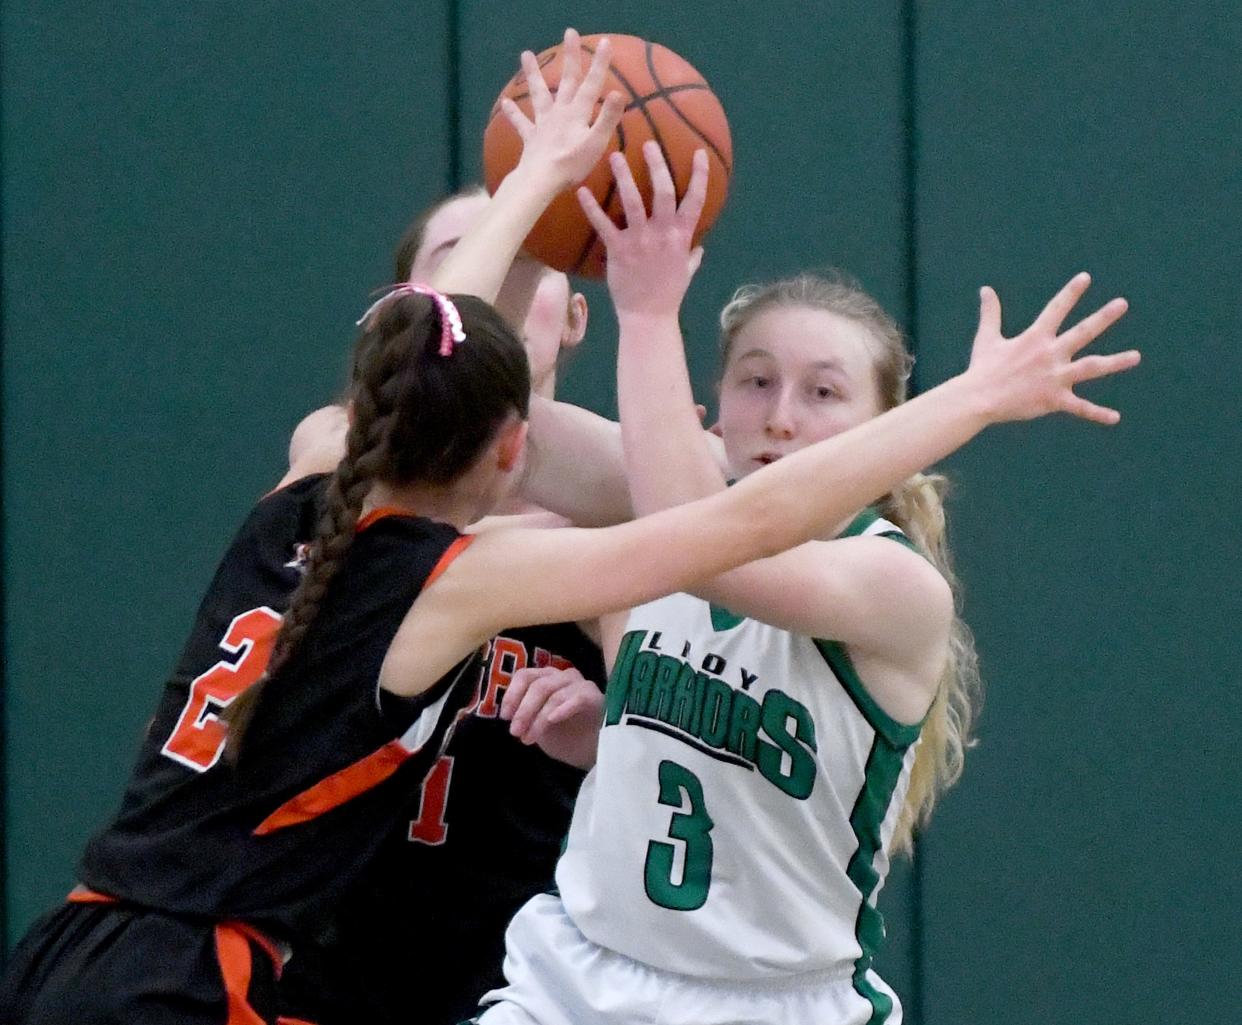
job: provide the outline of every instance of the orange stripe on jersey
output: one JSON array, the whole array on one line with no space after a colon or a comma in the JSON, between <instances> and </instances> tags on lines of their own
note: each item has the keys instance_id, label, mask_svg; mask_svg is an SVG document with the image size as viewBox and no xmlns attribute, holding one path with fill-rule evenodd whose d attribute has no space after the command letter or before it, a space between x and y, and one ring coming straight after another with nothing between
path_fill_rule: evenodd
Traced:
<instances>
[{"instance_id":1,"label":"orange stripe on jersey","mask_svg":"<svg viewBox=\"0 0 1242 1025\"><path fill-rule=\"evenodd\" d=\"M478 535L461 535L449 545L422 585L423 590L430 586L448 567L457 556L476 539Z\"/></svg>"},{"instance_id":2,"label":"orange stripe on jersey","mask_svg":"<svg viewBox=\"0 0 1242 1025\"><path fill-rule=\"evenodd\" d=\"M249 939L244 932L228 924L216 925L215 934L217 956L226 993L228 1015L226 1025L265 1025L263 1017L255 1011L249 1002L248 996L252 973L252 960Z\"/></svg>"},{"instance_id":3,"label":"orange stripe on jersey","mask_svg":"<svg viewBox=\"0 0 1242 1025\"><path fill-rule=\"evenodd\" d=\"M78 885L67 895L66 901L72 903L120 903L117 898L92 890L82 885Z\"/></svg>"},{"instance_id":4,"label":"orange stripe on jersey","mask_svg":"<svg viewBox=\"0 0 1242 1025\"><path fill-rule=\"evenodd\" d=\"M337 807L386 780L416 751L405 748L399 740L392 740L371 754L325 778L283 804L264 820L254 831L255 836L265 835L279 829L305 822Z\"/></svg>"},{"instance_id":5,"label":"orange stripe on jersey","mask_svg":"<svg viewBox=\"0 0 1242 1025\"><path fill-rule=\"evenodd\" d=\"M355 527L355 531L360 533L368 528L381 519L393 516L413 517L417 515L410 510L395 506L384 506L373 509L360 518Z\"/></svg>"},{"instance_id":6,"label":"orange stripe on jersey","mask_svg":"<svg viewBox=\"0 0 1242 1025\"><path fill-rule=\"evenodd\" d=\"M399 739L395 739L358 761L326 777L282 804L255 828L254 835L262 836L283 828L305 822L337 807L381 783L392 775L405 761L419 750L405 747ZM474 540L476 535L461 535L449 545L424 582L424 589L437 579L460 553ZM370 522L393 513L388 508L376 510L370 515Z\"/></svg>"}]
</instances>

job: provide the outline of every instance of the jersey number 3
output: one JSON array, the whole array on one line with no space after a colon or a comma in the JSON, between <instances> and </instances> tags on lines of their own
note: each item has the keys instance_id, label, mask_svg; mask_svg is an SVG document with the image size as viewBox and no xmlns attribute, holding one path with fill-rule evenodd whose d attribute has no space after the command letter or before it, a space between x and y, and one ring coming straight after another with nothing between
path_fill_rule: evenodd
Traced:
<instances>
[{"instance_id":1,"label":"jersey number 3","mask_svg":"<svg viewBox=\"0 0 1242 1025\"><path fill-rule=\"evenodd\" d=\"M645 866L645 888L648 895L656 904L669 909L687 911L701 908L707 900L714 850L710 832L714 825L705 808L701 782L695 774L675 762L662 760L658 770L658 803L680 809L671 816L668 837L680 843L682 863L680 872L675 871L679 845L654 840L649 842ZM684 811L687 800L690 808Z\"/></svg>"},{"instance_id":2,"label":"jersey number 3","mask_svg":"<svg viewBox=\"0 0 1242 1025\"><path fill-rule=\"evenodd\" d=\"M164 755L197 772L204 772L216 764L223 750L228 728L219 715L243 689L258 681L268 665L282 616L264 605L234 617L219 646L236 657L233 661L221 660L191 682L187 701L169 738L161 750Z\"/></svg>"}]
</instances>

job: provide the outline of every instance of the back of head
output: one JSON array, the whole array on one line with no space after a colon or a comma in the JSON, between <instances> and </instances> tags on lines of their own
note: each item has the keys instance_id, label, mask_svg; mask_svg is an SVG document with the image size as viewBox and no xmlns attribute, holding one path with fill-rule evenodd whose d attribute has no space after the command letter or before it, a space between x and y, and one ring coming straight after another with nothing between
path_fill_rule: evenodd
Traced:
<instances>
[{"instance_id":1,"label":"back of head","mask_svg":"<svg viewBox=\"0 0 1242 1025\"><path fill-rule=\"evenodd\" d=\"M466 340L454 343L441 301L424 294L404 292L383 299L365 320L350 397L354 408L345 461L362 461L365 476L394 484L421 483L447 485L471 466L507 418L527 416L530 393L529 369L523 344L491 306L476 297L464 295L446 297L459 317Z\"/></svg>"},{"instance_id":2,"label":"back of head","mask_svg":"<svg viewBox=\"0 0 1242 1025\"><path fill-rule=\"evenodd\" d=\"M304 636L352 543L364 501L375 483L450 485L472 468L507 421L528 416L530 392L529 366L520 340L491 306L474 296L423 294L401 287L375 304L363 319L363 331L355 348L355 370L349 396L353 408L344 456L329 481L324 511L311 544L305 572L292 597L275 644L267 675L278 672ZM263 679L239 695L230 709L229 755L234 758L262 692Z\"/></svg>"}]
</instances>

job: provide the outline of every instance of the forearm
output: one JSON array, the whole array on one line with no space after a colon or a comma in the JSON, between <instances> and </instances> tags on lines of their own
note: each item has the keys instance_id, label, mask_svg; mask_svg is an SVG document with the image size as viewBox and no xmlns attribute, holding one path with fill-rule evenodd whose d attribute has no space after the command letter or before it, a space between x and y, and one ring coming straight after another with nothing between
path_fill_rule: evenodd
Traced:
<instances>
[{"instance_id":1,"label":"forearm","mask_svg":"<svg viewBox=\"0 0 1242 1025\"><path fill-rule=\"evenodd\" d=\"M532 396L530 412L530 440L527 465L520 491L527 500L566 517L578 526L606 526L628 520L633 514L626 480L620 428L617 424L580 407Z\"/></svg>"},{"instance_id":2,"label":"forearm","mask_svg":"<svg viewBox=\"0 0 1242 1025\"><path fill-rule=\"evenodd\" d=\"M509 272L494 301L496 309L519 336L523 334L526 320L536 291L545 268L541 263L519 252L514 258Z\"/></svg>"},{"instance_id":3,"label":"forearm","mask_svg":"<svg viewBox=\"0 0 1242 1025\"><path fill-rule=\"evenodd\" d=\"M640 515L710 495L724 488L726 482L706 439L696 411L680 329L675 312L657 316L619 313L618 396L626 474L635 512Z\"/></svg>"},{"instance_id":4,"label":"forearm","mask_svg":"<svg viewBox=\"0 0 1242 1025\"><path fill-rule=\"evenodd\" d=\"M754 517L765 550L752 556L770 555L823 535L850 514L885 494L912 475L955 451L996 419L988 407L985 394L961 374L910 401L841 434L809 446L749 475L729 491L744 505L746 517Z\"/></svg>"},{"instance_id":5,"label":"forearm","mask_svg":"<svg viewBox=\"0 0 1242 1025\"><path fill-rule=\"evenodd\" d=\"M459 241L432 275L431 285L442 292L473 294L489 302L495 302L520 246L547 205L563 185L520 164L503 181L493 196L481 221Z\"/></svg>"}]
</instances>

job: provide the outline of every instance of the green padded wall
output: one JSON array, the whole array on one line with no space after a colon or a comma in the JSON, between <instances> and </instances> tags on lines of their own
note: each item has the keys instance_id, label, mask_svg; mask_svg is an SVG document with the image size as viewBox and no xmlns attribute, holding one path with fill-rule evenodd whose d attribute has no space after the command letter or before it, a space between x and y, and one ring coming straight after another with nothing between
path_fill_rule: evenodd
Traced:
<instances>
[{"instance_id":1,"label":"green padded wall","mask_svg":"<svg viewBox=\"0 0 1242 1025\"><path fill-rule=\"evenodd\" d=\"M975 324L977 285L996 284L1013 330L1075 269L1094 271L1093 303L1123 291L1134 309L1107 347L1142 346L1146 362L1127 379L1085 389L1125 413L1113 431L1061 420L997 430L952 461L954 535L989 692L977 749L922 845L918 873L899 867L881 902L892 924L882 971L904 997L912 1025L1231 1022L1242 1017L1230 980L1241 970L1234 745L1242 715L1232 660L1240 617L1232 525L1239 486L1238 377L1242 23L1232 2L1070 1L1050 7L880 2L655 5L647 2L506 5L460 0L421 4L402 19L384 4L185 4L11 1L3 6L3 501L7 799L4 842L10 940L69 884L80 842L114 805L143 722L219 550L247 504L276 478L289 428L335 388L362 297L389 276L388 251L408 216L457 178L477 178L481 125L520 48L552 44L569 16L581 31L617 30L654 38L689 56L723 97L734 132L737 174L684 318L701 400L711 401L716 312L737 283L824 263L849 267L913 332L924 386L961 368ZM611 412L614 329L603 288L588 285L594 329L564 378L567 397Z\"/></svg>"},{"instance_id":2,"label":"green padded wall","mask_svg":"<svg viewBox=\"0 0 1242 1025\"><path fill-rule=\"evenodd\" d=\"M1124 293L1133 310L1099 349L1143 348L1145 363L1122 380L1082 388L1084 395L1123 408L1123 423L1111 430L1061 419L994 432L950 463L959 484L954 518L969 617L978 634L988 692L979 746L959 791L947 800L924 845L927 1023L1177 1023L1242 1020L1242 1004L1231 982L1241 972L1237 736L1242 719L1236 664L1239 605L1235 511L1240 488L1238 251L1242 242L1241 21L1235 4L1071 1L1050 7L971 3L918 5L919 335L927 377L937 380L960 365L977 313L976 288L988 281L1002 294L1007 329L1018 331L1071 272L1089 268L1097 278L1084 310Z\"/></svg>"},{"instance_id":3,"label":"green padded wall","mask_svg":"<svg viewBox=\"0 0 1242 1025\"><path fill-rule=\"evenodd\" d=\"M389 280L388 253L420 191L442 188L447 178L446 7L424 2L418 19L394 20L389 5L48 2L13 0L3 7L4 541L7 814L4 826L10 939L68 888L81 843L115 806L145 721L220 552L248 506L280 476L291 426L340 386L356 319L370 289Z\"/></svg>"}]
</instances>

